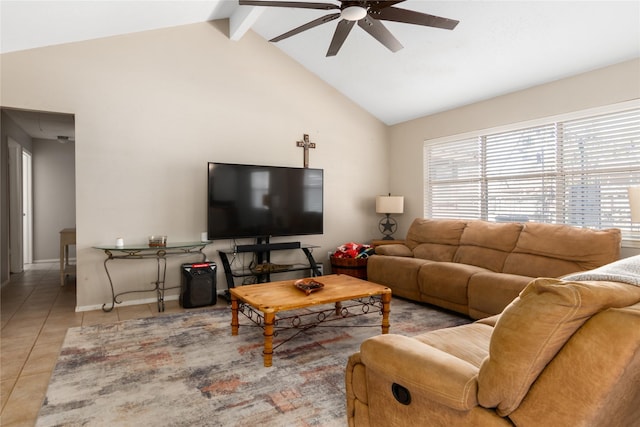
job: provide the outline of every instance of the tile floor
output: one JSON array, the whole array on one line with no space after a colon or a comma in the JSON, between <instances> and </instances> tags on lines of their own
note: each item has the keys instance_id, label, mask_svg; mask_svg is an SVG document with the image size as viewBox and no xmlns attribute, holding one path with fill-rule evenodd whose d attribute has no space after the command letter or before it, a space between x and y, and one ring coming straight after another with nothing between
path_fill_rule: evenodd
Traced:
<instances>
[{"instance_id":1,"label":"tile floor","mask_svg":"<svg viewBox=\"0 0 640 427\"><path fill-rule=\"evenodd\" d=\"M156 303L150 304L118 307L108 314L101 310L85 312L75 312L75 279L72 275L64 287L60 287L59 268L58 263L27 264L24 272L11 275L10 282L1 288L0 301L1 332L0 337L0 402L1 406L0 425L5 427L14 426L33 426L43 399L67 329L71 327L91 325L135 318L149 317L158 315ZM166 301L165 313L184 311L176 301Z\"/></svg>"}]
</instances>

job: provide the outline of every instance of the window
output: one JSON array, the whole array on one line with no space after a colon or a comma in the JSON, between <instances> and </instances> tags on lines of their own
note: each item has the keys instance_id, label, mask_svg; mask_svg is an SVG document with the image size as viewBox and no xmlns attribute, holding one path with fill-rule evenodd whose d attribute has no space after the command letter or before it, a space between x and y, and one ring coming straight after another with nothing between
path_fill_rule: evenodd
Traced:
<instances>
[{"instance_id":1,"label":"window","mask_svg":"<svg viewBox=\"0 0 640 427\"><path fill-rule=\"evenodd\" d=\"M268 171L252 171L250 175L251 185L251 207L255 209L267 210L271 207L271 202L269 199L270 176Z\"/></svg>"},{"instance_id":2,"label":"window","mask_svg":"<svg viewBox=\"0 0 640 427\"><path fill-rule=\"evenodd\" d=\"M305 169L304 172L303 184L304 188L303 195L304 199L303 212L312 212L321 213L323 210L323 170Z\"/></svg>"},{"instance_id":3,"label":"window","mask_svg":"<svg viewBox=\"0 0 640 427\"><path fill-rule=\"evenodd\" d=\"M640 106L626 110L523 127L452 140L426 141L424 149L425 188L424 216L431 218L454 218L481 219L499 222L516 221L521 222L532 221L550 223L560 223L589 228L620 228L626 238L640 226L631 223L627 187L631 185L640 185Z\"/></svg>"}]
</instances>

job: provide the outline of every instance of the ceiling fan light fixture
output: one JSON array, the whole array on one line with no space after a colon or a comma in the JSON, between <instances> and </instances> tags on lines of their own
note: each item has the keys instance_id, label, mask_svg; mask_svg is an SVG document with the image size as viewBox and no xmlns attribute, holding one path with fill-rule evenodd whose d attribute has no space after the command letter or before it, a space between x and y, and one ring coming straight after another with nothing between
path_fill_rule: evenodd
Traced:
<instances>
[{"instance_id":1,"label":"ceiling fan light fixture","mask_svg":"<svg viewBox=\"0 0 640 427\"><path fill-rule=\"evenodd\" d=\"M359 6L355 5L353 6L349 6L341 10L341 18L348 21L358 21L364 18L367 14L366 8Z\"/></svg>"}]
</instances>

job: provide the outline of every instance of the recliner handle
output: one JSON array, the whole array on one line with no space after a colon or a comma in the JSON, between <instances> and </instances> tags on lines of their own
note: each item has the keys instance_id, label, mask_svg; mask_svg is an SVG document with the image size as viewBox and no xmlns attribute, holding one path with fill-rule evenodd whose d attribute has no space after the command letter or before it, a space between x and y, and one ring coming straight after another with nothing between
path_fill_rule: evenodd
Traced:
<instances>
[{"instance_id":1,"label":"recliner handle","mask_svg":"<svg viewBox=\"0 0 640 427\"><path fill-rule=\"evenodd\" d=\"M400 403L404 405L409 405L411 402L411 395L408 389L394 382L391 387L392 393L395 399Z\"/></svg>"}]
</instances>

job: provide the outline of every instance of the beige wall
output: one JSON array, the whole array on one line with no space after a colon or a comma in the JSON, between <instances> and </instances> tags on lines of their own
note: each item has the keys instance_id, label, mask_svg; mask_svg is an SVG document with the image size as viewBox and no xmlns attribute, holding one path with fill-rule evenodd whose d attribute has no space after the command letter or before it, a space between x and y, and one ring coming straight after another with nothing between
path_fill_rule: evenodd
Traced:
<instances>
[{"instance_id":1,"label":"beige wall","mask_svg":"<svg viewBox=\"0 0 640 427\"><path fill-rule=\"evenodd\" d=\"M422 215L422 145L426 140L640 98L640 61L636 60L390 127L382 124L251 31L239 43L228 40L226 22L218 21L1 55L1 106L76 114L76 214L78 234L78 306L82 309L97 307L108 300L108 285L102 264L104 255L91 246L113 242L120 235L129 243L144 242L149 234L164 233L173 241L196 240L205 228L206 161L217 161L292 166L302 165L302 151L294 145L307 132L318 147L311 152L311 167L325 168L325 235L300 238L304 242L322 246L315 252L319 260L326 260L326 252L347 241L367 241L378 235L373 196L390 192L405 196L405 214L398 217L402 236L413 218ZM114 265L117 291L133 289L153 280L152 266L138 266ZM210 259L218 260L216 249L230 247L228 240L207 247ZM177 268L171 268L169 281L178 282ZM219 287L225 285L219 273Z\"/></svg>"},{"instance_id":2,"label":"beige wall","mask_svg":"<svg viewBox=\"0 0 640 427\"><path fill-rule=\"evenodd\" d=\"M632 100L640 98L640 59L627 62L564 79L474 104L396 125L390 128L391 154L390 171L390 188L393 193L405 195L405 214L399 217L399 235L405 235L412 218L423 216L423 144L427 140L450 136L558 115Z\"/></svg>"},{"instance_id":3,"label":"beige wall","mask_svg":"<svg viewBox=\"0 0 640 427\"><path fill-rule=\"evenodd\" d=\"M310 167L325 168L325 235L300 237L303 242L322 246L314 252L319 260L326 259L326 252L347 241L366 241L377 235L377 219L374 210L374 195L388 192L387 127L251 31L240 42L229 41L225 20L5 54L1 58L2 106L76 114L76 203L78 271L77 276L77 305L82 309L93 308L109 300L108 283L103 267L104 254L91 246L111 243L121 235L127 243L145 242L149 234L167 234L172 241L197 241L206 228L206 161L217 161L302 167L302 150L294 145L307 132L318 147L310 153ZM154 266L114 260L113 267L117 291L133 289L153 280ZM207 247L210 259L218 260L216 249L231 247L228 240ZM169 282L179 283L178 269L170 264ZM136 293L130 298L145 298ZM221 274L218 285L224 287Z\"/></svg>"},{"instance_id":4,"label":"beige wall","mask_svg":"<svg viewBox=\"0 0 640 427\"><path fill-rule=\"evenodd\" d=\"M33 262L50 261L57 261L59 257L59 231L65 228L75 228L75 147L73 142L62 144L53 140L33 139L33 146L33 241ZM71 246L70 251L70 257L75 258L75 247Z\"/></svg>"}]
</instances>

